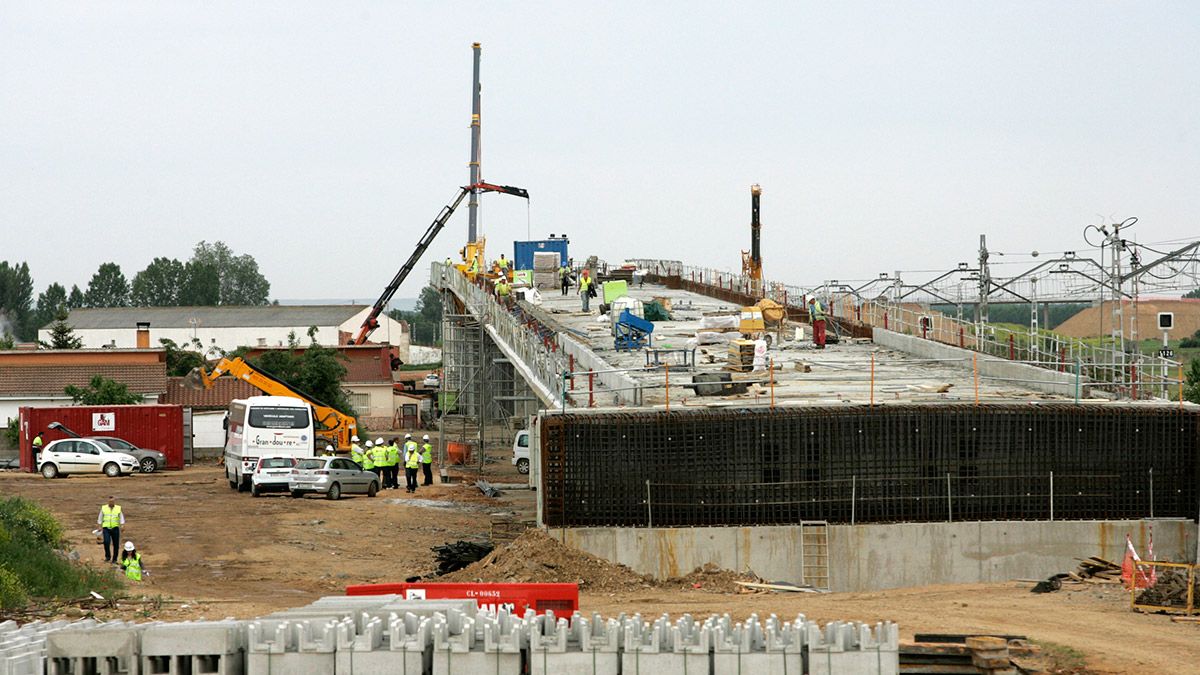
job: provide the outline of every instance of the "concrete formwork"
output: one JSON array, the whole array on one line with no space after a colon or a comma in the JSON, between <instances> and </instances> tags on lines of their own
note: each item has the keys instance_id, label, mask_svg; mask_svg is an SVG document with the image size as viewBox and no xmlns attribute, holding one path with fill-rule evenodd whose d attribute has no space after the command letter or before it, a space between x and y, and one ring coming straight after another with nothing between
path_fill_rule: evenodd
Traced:
<instances>
[{"instance_id":1,"label":"concrete formwork","mask_svg":"<svg viewBox=\"0 0 1200 675\"><path fill-rule=\"evenodd\" d=\"M1018 521L836 525L828 526L828 587L834 591L865 591L932 584L1006 581L1015 578L1038 578L1075 568L1077 559L1094 555L1114 561L1122 560L1127 532L1140 552L1145 550L1153 527L1157 559L1184 562L1194 561L1197 524L1186 519L1099 521ZM803 567L800 526L762 526L756 527L660 528L577 528L547 531L563 543L660 579L681 576L707 563L738 571L750 570L765 578L803 583L812 582Z\"/></svg>"}]
</instances>

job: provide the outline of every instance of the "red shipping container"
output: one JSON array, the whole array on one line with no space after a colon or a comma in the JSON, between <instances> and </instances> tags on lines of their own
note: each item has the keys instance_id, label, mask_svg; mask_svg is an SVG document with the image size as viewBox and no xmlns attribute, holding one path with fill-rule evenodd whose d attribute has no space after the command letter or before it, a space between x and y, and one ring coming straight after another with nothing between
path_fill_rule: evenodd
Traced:
<instances>
[{"instance_id":1,"label":"red shipping container","mask_svg":"<svg viewBox=\"0 0 1200 675\"><path fill-rule=\"evenodd\" d=\"M523 615L526 609L532 609L539 615L549 610L560 616L568 616L579 609L579 593L577 584L565 583L488 583L414 582L354 585L346 587L346 594L351 596L397 594L409 599L474 599L480 608L494 612L502 606L517 616Z\"/></svg>"},{"instance_id":2,"label":"red shipping container","mask_svg":"<svg viewBox=\"0 0 1200 675\"><path fill-rule=\"evenodd\" d=\"M30 407L19 408L19 446L21 471L36 472L33 462L32 439L41 430L45 443L71 436L60 431L47 428L53 422L58 422L82 436L111 436L123 439L141 448L157 450L165 454L167 469L183 469L183 407L178 405L149 404L145 405Z\"/></svg>"}]
</instances>

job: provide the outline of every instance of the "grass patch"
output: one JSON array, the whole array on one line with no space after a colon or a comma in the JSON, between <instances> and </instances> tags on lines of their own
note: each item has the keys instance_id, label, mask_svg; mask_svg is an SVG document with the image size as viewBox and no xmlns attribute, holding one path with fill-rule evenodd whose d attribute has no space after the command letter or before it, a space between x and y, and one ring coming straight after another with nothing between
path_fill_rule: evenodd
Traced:
<instances>
[{"instance_id":1,"label":"grass patch","mask_svg":"<svg viewBox=\"0 0 1200 675\"><path fill-rule=\"evenodd\" d=\"M1051 642L1035 641L1041 650L1041 658L1047 671L1054 673L1086 673L1091 671L1086 670L1086 659L1083 653L1069 646Z\"/></svg>"},{"instance_id":2,"label":"grass patch","mask_svg":"<svg viewBox=\"0 0 1200 675\"><path fill-rule=\"evenodd\" d=\"M23 607L31 598L67 599L84 596L93 590L108 596L123 586L119 578L112 570L91 568L69 558L62 541L62 527L49 512L32 502L19 497L0 501L0 609L14 609Z\"/></svg>"},{"instance_id":3,"label":"grass patch","mask_svg":"<svg viewBox=\"0 0 1200 675\"><path fill-rule=\"evenodd\" d=\"M434 362L436 363L420 364L402 364L395 370L400 371L434 371L442 368L442 362Z\"/></svg>"}]
</instances>

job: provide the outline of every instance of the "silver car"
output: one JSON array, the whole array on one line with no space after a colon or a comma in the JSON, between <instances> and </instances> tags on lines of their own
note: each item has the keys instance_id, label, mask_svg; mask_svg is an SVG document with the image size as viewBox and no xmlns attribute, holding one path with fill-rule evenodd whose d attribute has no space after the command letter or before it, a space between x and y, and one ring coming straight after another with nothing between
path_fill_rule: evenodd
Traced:
<instances>
[{"instance_id":1,"label":"silver car","mask_svg":"<svg viewBox=\"0 0 1200 675\"><path fill-rule=\"evenodd\" d=\"M364 470L356 463L347 458L329 457L320 457L300 460L292 470L289 485L291 496L299 498L309 493L325 494L328 499L337 500L345 493L361 493L373 498L377 494L379 487L379 477L376 473Z\"/></svg>"},{"instance_id":2,"label":"silver car","mask_svg":"<svg viewBox=\"0 0 1200 675\"><path fill-rule=\"evenodd\" d=\"M156 450L140 448L120 438L103 436L90 436L90 438L101 441L118 452L122 452L133 456L138 463L139 469L142 473L151 473L166 465L165 454Z\"/></svg>"}]
</instances>

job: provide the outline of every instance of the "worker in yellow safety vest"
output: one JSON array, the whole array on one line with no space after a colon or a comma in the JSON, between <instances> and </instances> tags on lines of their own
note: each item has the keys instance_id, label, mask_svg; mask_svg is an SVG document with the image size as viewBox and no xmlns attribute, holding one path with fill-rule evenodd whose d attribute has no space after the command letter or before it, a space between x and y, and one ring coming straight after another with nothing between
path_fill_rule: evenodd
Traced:
<instances>
[{"instance_id":1,"label":"worker in yellow safety vest","mask_svg":"<svg viewBox=\"0 0 1200 675\"><path fill-rule=\"evenodd\" d=\"M363 450L357 441L358 437L353 435L350 451L350 459L361 467L363 464Z\"/></svg>"},{"instance_id":2,"label":"worker in yellow safety vest","mask_svg":"<svg viewBox=\"0 0 1200 675\"><path fill-rule=\"evenodd\" d=\"M369 440L365 442L365 447L362 454L362 467L364 471L376 471L373 454L373 443Z\"/></svg>"},{"instance_id":3,"label":"worker in yellow safety vest","mask_svg":"<svg viewBox=\"0 0 1200 675\"><path fill-rule=\"evenodd\" d=\"M809 314L813 330L813 341L818 349L825 349L826 337L825 333L826 325L826 320L823 308L815 296L810 296L808 302L809 310Z\"/></svg>"},{"instance_id":4,"label":"worker in yellow safety vest","mask_svg":"<svg viewBox=\"0 0 1200 675\"><path fill-rule=\"evenodd\" d=\"M389 466L387 460L387 450L381 437L375 440L371 451L373 463L377 470L376 472L381 478L381 483L385 480L389 470Z\"/></svg>"},{"instance_id":5,"label":"worker in yellow safety vest","mask_svg":"<svg viewBox=\"0 0 1200 675\"><path fill-rule=\"evenodd\" d=\"M398 489L398 473L400 461L398 439L392 438L390 443L385 446L385 450L388 463L388 475L385 481L385 488Z\"/></svg>"},{"instance_id":6,"label":"worker in yellow safety vest","mask_svg":"<svg viewBox=\"0 0 1200 675\"><path fill-rule=\"evenodd\" d=\"M509 261L505 259L504 254L500 254L500 258L497 262L500 272L503 277L507 278L509 273Z\"/></svg>"},{"instance_id":7,"label":"worker in yellow safety vest","mask_svg":"<svg viewBox=\"0 0 1200 675\"><path fill-rule=\"evenodd\" d=\"M405 463L406 485L406 491L414 494L418 486L417 475L420 465L421 458L417 443L412 440L411 434L406 434L405 439L403 458Z\"/></svg>"},{"instance_id":8,"label":"worker in yellow safety vest","mask_svg":"<svg viewBox=\"0 0 1200 675\"><path fill-rule=\"evenodd\" d=\"M135 581L141 581L144 573L148 574L148 570L143 567L141 559L141 553L137 551L132 541L126 541L124 545L124 551L121 555L120 565L125 569L125 574L128 579Z\"/></svg>"},{"instance_id":9,"label":"worker in yellow safety vest","mask_svg":"<svg viewBox=\"0 0 1200 675\"><path fill-rule=\"evenodd\" d=\"M588 269L584 269L581 274L579 281L579 287L581 298L583 312L590 312L590 301L593 291L593 282Z\"/></svg>"},{"instance_id":10,"label":"worker in yellow safety vest","mask_svg":"<svg viewBox=\"0 0 1200 675\"><path fill-rule=\"evenodd\" d=\"M423 485L428 486L433 485L432 472L432 447L429 435L424 434L421 447L421 465L423 472Z\"/></svg>"},{"instance_id":11,"label":"worker in yellow safety vest","mask_svg":"<svg viewBox=\"0 0 1200 675\"><path fill-rule=\"evenodd\" d=\"M561 288L561 295L565 297L568 293L570 284L570 270L566 265L562 265L559 269L560 282Z\"/></svg>"},{"instance_id":12,"label":"worker in yellow safety vest","mask_svg":"<svg viewBox=\"0 0 1200 675\"><path fill-rule=\"evenodd\" d=\"M119 564L118 557L120 553L120 529L125 523L125 518L121 506L115 503L115 496L109 496L106 504L101 507L97 522L102 531L106 563Z\"/></svg>"},{"instance_id":13,"label":"worker in yellow safety vest","mask_svg":"<svg viewBox=\"0 0 1200 675\"><path fill-rule=\"evenodd\" d=\"M39 431L32 440L32 446L33 460L32 465L35 471L38 470L38 458L44 444L43 432Z\"/></svg>"}]
</instances>

